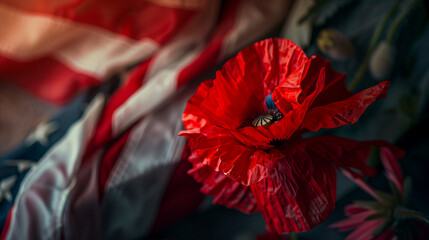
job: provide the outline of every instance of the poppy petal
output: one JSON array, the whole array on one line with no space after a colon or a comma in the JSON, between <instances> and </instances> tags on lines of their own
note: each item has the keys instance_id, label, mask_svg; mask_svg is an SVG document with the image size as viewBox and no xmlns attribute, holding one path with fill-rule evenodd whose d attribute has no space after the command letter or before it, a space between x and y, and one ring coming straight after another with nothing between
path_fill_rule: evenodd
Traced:
<instances>
[{"instance_id":1,"label":"poppy petal","mask_svg":"<svg viewBox=\"0 0 429 240\"><path fill-rule=\"evenodd\" d=\"M202 164L197 160L190 160L193 164L193 168L188 173L198 182L202 184L201 191L206 194L214 197L213 203L216 204L223 205L230 208L235 208L243 212L248 213L253 213L257 211L257 207L256 202L249 187L243 185L238 182L231 179L222 173L214 171L211 167Z\"/></svg>"},{"instance_id":2,"label":"poppy petal","mask_svg":"<svg viewBox=\"0 0 429 240\"><path fill-rule=\"evenodd\" d=\"M366 163L371 147L376 145L385 144L383 141L365 141L361 142L336 136L315 136L317 137L305 138L299 141L296 140L290 147L294 147L298 146L316 158L320 158L330 162L337 167L349 170L353 175L362 177L366 175L372 175L376 173L374 169L368 166Z\"/></svg>"},{"instance_id":3,"label":"poppy petal","mask_svg":"<svg viewBox=\"0 0 429 240\"><path fill-rule=\"evenodd\" d=\"M200 129L209 126L208 117L201 110L200 106L202 101L206 98L208 93L210 89L213 85L213 80L207 80L202 82L194 95L190 99L187 104L184 112L182 115L183 122L186 129L191 130L198 133Z\"/></svg>"},{"instance_id":4,"label":"poppy petal","mask_svg":"<svg viewBox=\"0 0 429 240\"><path fill-rule=\"evenodd\" d=\"M233 138L228 136L215 135L210 138L202 134L189 133L183 130L180 135L186 136L193 154L202 161L202 164L207 165L214 169L215 171L219 171L231 178L246 186L255 183L268 176L268 170L273 167L278 159L283 157L282 153L274 149L267 152L265 151L247 147Z\"/></svg>"},{"instance_id":5,"label":"poppy petal","mask_svg":"<svg viewBox=\"0 0 429 240\"><path fill-rule=\"evenodd\" d=\"M345 74L336 72L332 67L329 61L321 57L316 56L317 61L319 61L319 65L325 67L325 83L323 91L318 95L313 104L312 107L322 106L330 103L344 100L354 95L347 89L345 84L346 76ZM307 86L306 81L302 85Z\"/></svg>"},{"instance_id":6,"label":"poppy petal","mask_svg":"<svg viewBox=\"0 0 429 240\"><path fill-rule=\"evenodd\" d=\"M384 97L390 83L386 81L367 89L344 100L330 103L326 105L311 108L306 115L302 124L301 129L306 129L310 131L316 131L322 128L334 128L345 125L355 123L364 112L367 107L378 98Z\"/></svg>"},{"instance_id":7,"label":"poppy petal","mask_svg":"<svg viewBox=\"0 0 429 240\"><path fill-rule=\"evenodd\" d=\"M376 173L375 169L371 168L366 164L370 151L372 147L384 147L389 148L396 157L400 158L404 155L404 151L385 141L357 141L336 136L316 136L318 137L305 138L300 141L295 140L294 144L299 146L315 156L322 158L333 163L336 167L344 169L351 173L355 177L359 177L370 176Z\"/></svg>"},{"instance_id":8,"label":"poppy petal","mask_svg":"<svg viewBox=\"0 0 429 240\"><path fill-rule=\"evenodd\" d=\"M334 208L336 196L336 172L329 162L312 159L310 155L300 150L294 149L285 158L278 162L277 167L270 172L270 176L251 186L252 191L256 199L259 208L267 224L269 230L280 234L285 233L306 231L314 227L324 220L329 217L330 213Z\"/></svg>"}]
</instances>

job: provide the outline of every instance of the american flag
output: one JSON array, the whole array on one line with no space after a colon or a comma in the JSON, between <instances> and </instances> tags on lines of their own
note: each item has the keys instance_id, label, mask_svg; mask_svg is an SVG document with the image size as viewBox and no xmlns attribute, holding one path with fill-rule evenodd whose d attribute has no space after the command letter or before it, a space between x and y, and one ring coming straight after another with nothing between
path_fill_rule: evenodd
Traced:
<instances>
[{"instance_id":1,"label":"american flag","mask_svg":"<svg viewBox=\"0 0 429 240\"><path fill-rule=\"evenodd\" d=\"M2 232L1 239L131 239L143 237L195 210L203 198L198 185L186 173L189 166L185 160L188 155L185 139L176 135L182 128L181 117L186 101L193 93L198 82L207 77L205 73L244 47L271 32L284 20L291 1L277 0L233 0L229 1L211 0L140 0L122 1L82 0L52 0L42 1L20 0L0 0L0 77L29 91L39 98L63 106L56 116L40 125L15 149L0 158L0 208Z\"/></svg>"}]
</instances>

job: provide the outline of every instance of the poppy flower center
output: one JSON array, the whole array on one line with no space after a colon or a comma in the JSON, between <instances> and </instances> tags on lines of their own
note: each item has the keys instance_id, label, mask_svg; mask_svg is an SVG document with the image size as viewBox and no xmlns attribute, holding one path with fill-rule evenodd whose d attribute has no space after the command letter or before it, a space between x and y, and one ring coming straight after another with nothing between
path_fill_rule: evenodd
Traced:
<instances>
[{"instance_id":1,"label":"poppy flower center","mask_svg":"<svg viewBox=\"0 0 429 240\"><path fill-rule=\"evenodd\" d=\"M279 109L277 108L272 99L272 95L270 93L265 99L265 106L266 106L268 110L264 113L258 116L252 120L251 125L254 127L263 126L267 126L273 123L279 121L282 117L283 119L283 115Z\"/></svg>"},{"instance_id":2,"label":"poppy flower center","mask_svg":"<svg viewBox=\"0 0 429 240\"><path fill-rule=\"evenodd\" d=\"M266 126L270 125L273 121L274 117L271 115L261 115L263 116L259 116L252 121L252 126L256 127L259 126Z\"/></svg>"}]
</instances>

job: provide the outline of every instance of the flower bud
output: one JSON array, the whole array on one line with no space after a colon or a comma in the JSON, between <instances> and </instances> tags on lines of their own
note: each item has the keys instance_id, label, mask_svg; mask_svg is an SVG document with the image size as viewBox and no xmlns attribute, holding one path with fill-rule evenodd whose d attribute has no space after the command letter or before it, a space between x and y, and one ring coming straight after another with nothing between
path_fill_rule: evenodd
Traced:
<instances>
[{"instance_id":1,"label":"flower bud","mask_svg":"<svg viewBox=\"0 0 429 240\"><path fill-rule=\"evenodd\" d=\"M339 32L335 30L331 29L323 29L319 34L316 41L318 47L320 51L332 58L335 59L341 60L350 58L354 53L354 48L350 40L343 35Z\"/></svg>"},{"instance_id":2,"label":"flower bud","mask_svg":"<svg viewBox=\"0 0 429 240\"><path fill-rule=\"evenodd\" d=\"M394 57L395 51L394 47L390 44L386 42L381 42L377 47L373 53L370 60L370 64L369 65L370 71L373 77L380 80L386 78L392 69L394 61Z\"/></svg>"}]
</instances>

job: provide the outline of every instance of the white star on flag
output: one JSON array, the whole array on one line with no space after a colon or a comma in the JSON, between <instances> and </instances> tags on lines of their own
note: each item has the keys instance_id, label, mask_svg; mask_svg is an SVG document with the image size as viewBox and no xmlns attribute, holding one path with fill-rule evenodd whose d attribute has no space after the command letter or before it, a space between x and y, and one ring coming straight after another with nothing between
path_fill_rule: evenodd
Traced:
<instances>
[{"instance_id":1,"label":"white star on flag","mask_svg":"<svg viewBox=\"0 0 429 240\"><path fill-rule=\"evenodd\" d=\"M12 159L14 160L8 160L4 162L4 165L7 166L13 166L17 167L19 173L23 173L22 172L27 170L36 165L36 163L32 161L28 160L16 159Z\"/></svg>"},{"instance_id":2,"label":"white star on flag","mask_svg":"<svg viewBox=\"0 0 429 240\"><path fill-rule=\"evenodd\" d=\"M13 176L7 178L0 181L0 203L5 199L10 202L12 199L12 195L11 190L17 180L17 176L13 175Z\"/></svg>"},{"instance_id":3,"label":"white star on flag","mask_svg":"<svg viewBox=\"0 0 429 240\"><path fill-rule=\"evenodd\" d=\"M59 127L57 123L52 122L48 122L48 123L41 124L26 138L26 142L30 145L38 141L41 145L46 146L49 142L49 135L56 131Z\"/></svg>"}]
</instances>

